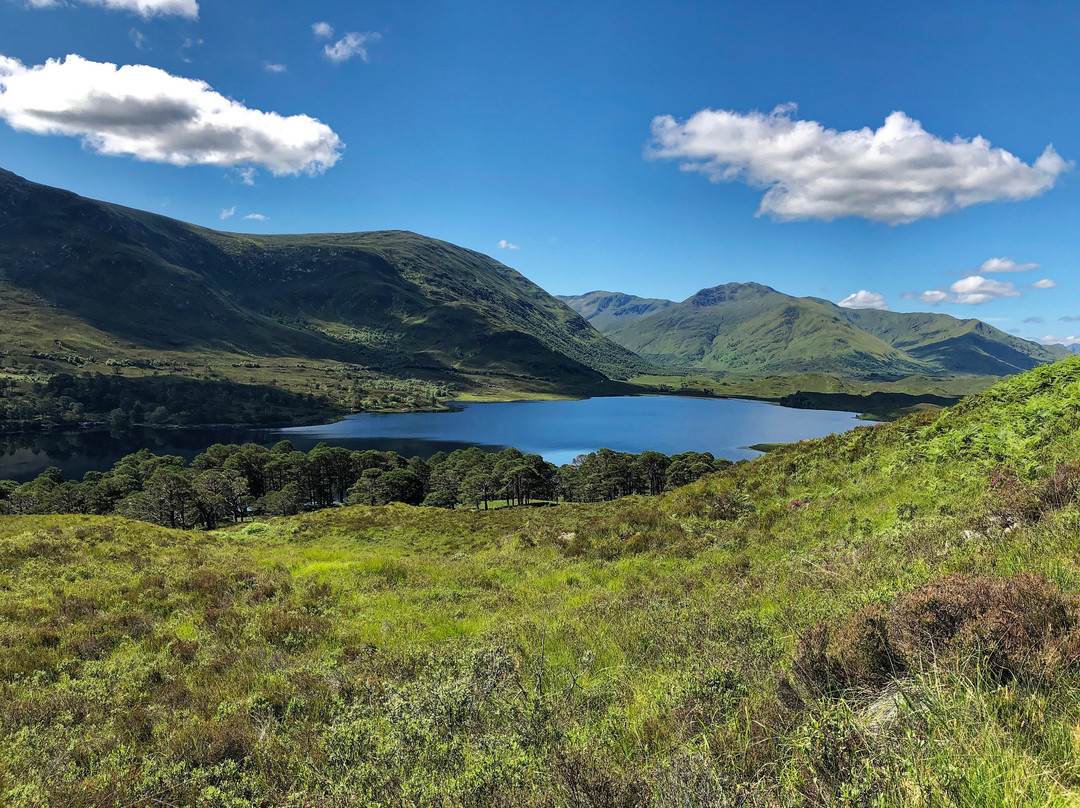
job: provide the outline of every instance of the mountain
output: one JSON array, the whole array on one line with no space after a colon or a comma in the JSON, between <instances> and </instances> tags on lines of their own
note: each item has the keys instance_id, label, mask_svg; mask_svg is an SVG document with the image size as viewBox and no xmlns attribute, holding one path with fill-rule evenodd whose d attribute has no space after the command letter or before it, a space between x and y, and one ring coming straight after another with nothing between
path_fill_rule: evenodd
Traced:
<instances>
[{"instance_id":1,"label":"mountain","mask_svg":"<svg viewBox=\"0 0 1080 808\"><path fill-rule=\"evenodd\" d=\"M975 318L958 319L948 315L931 313L903 313L870 309L849 309L830 304L843 317L861 329L876 336L917 359L932 363L949 373L984 375L1006 375L1031 369L1038 364L1062 358L1069 354L1055 346L1045 346L1011 335Z\"/></svg>"},{"instance_id":2,"label":"mountain","mask_svg":"<svg viewBox=\"0 0 1080 808\"><path fill-rule=\"evenodd\" d=\"M975 319L961 320L947 315L847 309L823 299L793 297L757 283L731 283L703 290L682 302L647 300L617 293L598 293L562 298L615 342L663 365L752 373L794 373L823 372L856 379L896 379L908 376L1007 375L1068 355L1060 349L1023 340Z\"/></svg>"},{"instance_id":3,"label":"mountain","mask_svg":"<svg viewBox=\"0 0 1080 808\"><path fill-rule=\"evenodd\" d=\"M675 305L673 301L661 299L649 299L627 294L602 291L594 291L582 295L570 296L558 295L557 298L568 305L584 317L600 332L610 331Z\"/></svg>"},{"instance_id":4,"label":"mountain","mask_svg":"<svg viewBox=\"0 0 1080 808\"><path fill-rule=\"evenodd\" d=\"M340 363L375 374L452 380L467 388L541 389L552 393L573 385L595 385L641 372L648 363L605 338L575 312L512 269L483 254L403 231L261 236L220 232L39 185L0 169L0 333L9 359L36 362L48 371L71 364L83 370L103 370L140 364L175 369L209 366L216 372L255 367L268 358Z\"/></svg>"},{"instance_id":5,"label":"mountain","mask_svg":"<svg viewBox=\"0 0 1080 808\"><path fill-rule=\"evenodd\" d=\"M928 372L928 366L860 329L816 301L789 297L767 286L749 283L725 285L703 290L684 301L606 333L616 342L660 363L716 370L767 373L821 372L860 377L906 376Z\"/></svg>"}]
</instances>

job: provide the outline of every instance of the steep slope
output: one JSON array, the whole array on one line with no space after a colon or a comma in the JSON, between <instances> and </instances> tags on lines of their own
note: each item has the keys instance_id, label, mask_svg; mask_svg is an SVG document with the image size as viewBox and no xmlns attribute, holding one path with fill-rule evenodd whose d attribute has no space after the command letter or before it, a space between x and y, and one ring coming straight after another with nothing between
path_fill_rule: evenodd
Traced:
<instances>
[{"instance_id":1,"label":"steep slope","mask_svg":"<svg viewBox=\"0 0 1080 808\"><path fill-rule=\"evenodd\" d=\"M961 320L945 314L925 313L905 313L867 309L849 309L833 305L835 311L861 329L876 336L917 359L929 362L950 373L988 375L1007 375L1031 369L1038 365L1068 356L1068 352L1056 346L1044 346L1004 332L984 322L971 318Z\"/></svg>"},{"instance_id":2,"label":"steep slope","mask_svg":"<svg viewBox=\"0 0 1080 808\"><path fill-rule=\"evenodd\" d=\"M891 378L930 372L930 366L907 355L878 338L861 330L817 301L786 296L769 287L754 283L734 283L702 290L685 301L608 332L610 339L648 358L664 364L690 366L711 370L777 373L827 372L858 378Z\"/></svg>"},{"instance_id":3,"label":"steep slope","mask_svg":"<svg viewBox=\"0 0 1080 808\"><path fill-rule=\"evenodd\" d=\"M253 358L292 357L348 362L378 372L457 378L539 379L553 385L595 383L640 372L647 364L626 350L606 340L582 318L515 271L482 254L411 233L385 232L261 237L218 232L147 213L87 199L0 172L0 335L22 355L57 353L57 343L93 367L105 360L201 360L208 354Z\"/></svg>"},{"instance_id":4,"label":"steep slope","mask_svg":"<svg viewBox=\"0 0 1080 808\"><path fill-rule=\"evenodd\" d=\"M649 299L618 292L594 291L581 295L568 296L562 295L556 296L583 316L595 328L602 333L616 329L675 305L674 301L662 299Z\"/></svg>"}]
</instances>

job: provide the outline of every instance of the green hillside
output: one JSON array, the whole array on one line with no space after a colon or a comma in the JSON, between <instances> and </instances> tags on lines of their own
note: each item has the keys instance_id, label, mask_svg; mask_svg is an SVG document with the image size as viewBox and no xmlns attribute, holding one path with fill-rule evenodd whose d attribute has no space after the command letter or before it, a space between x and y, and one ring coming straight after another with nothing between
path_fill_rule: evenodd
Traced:
<instances>
[{"instance_id":1,"label":"green hillside","mask_svg":"<svg viewBox=\"0 0 1080 808\"><path fill-rule=\"evenodd\" d=\"M931 363L949 373L980 375L1006 375L1030 369L1038 362L1054 361L1068 355L1058 346L1043 346L1004 332L984 322L972 318L961 320L944 314L922 313L902 313L869 309L849 309L836 306L835 311L861 329L876 336L916 358Z\"/></svg>"},{"instance_id":2,"label":"green hillside","mask_svg":"<svg viewBox=\"0 0 1080 808\"><path fill-rule=\"evenodd\" d=\"M175 531L112 516L2 516L0 532L0 801L7 805L362 806L761 806L1073 806L1080 790L1080 357L1012 377L950 409L782 448L661 496L485 512L402 506L334 508L212 532Z\"/></svg>"},{"instance_id":3,"label":"green hillside","mask_svg":"<svg viewBox=\"0 0 1080 808\"><path fill-rule=\"evenodd\" d=\"M710 370L797 373L819 372L868 378L909 376L930 371L929 366L910 357L876 337L861 330L816 301L792 298L760 284L729 284L700 291L685 301L607 333L612 340L662 364L688 366Z\"/></svg>"},{"instance_id":4,"label":"green hillside","mask_svg":"<svg viewBox=\"0 0 1080 808\"><path fill-rule=\"evenodd\" d=\"M407 232L258 236L216 232L144 212L90 200L0 171L0 334L5 368L33 368L42 374L76 370L135 376L144 370L192 377L207 371L234 382L276 383L302 393L338 388L341 379L313 378L313 366L338 365L355 381L367 378L413 379L452 384L457 390L559 393L602 392L612 379L626 378L648 368L643 360L605 339L574 312L510 268L482 254Z\"/></svg>"},{"instance_id":5,"label":"green hillside","mask_svg":"<svg viewBox=\"0 0 1080 808\"><path fill-rule=\"evenodd\" d=\"M675 305L673 301L658 299L641 298L633 295L600 291L594 291L581 295L566 296L562 295L556 296L580 314L602 333L610 331Z\"/></svg>"},{"instance_id":6,"label":"green hillside","mask_svg":"<svg viewBox=\"0 0 1080 808\"><path fill-rule=\"evenodd\" d=\"M976 319L960 320L947 315L847 309L818 298L794 298L757 283L734 283L703 290L681 303L642 299L618 293L595 293L563 299L612 340L664 365L732 373L783 374L825 373L862 381L896 379L912 376L1002 376L1026 370L1067 355L1059 346L1042 346L1008 334Z\"/></svg>"}]
</instances>

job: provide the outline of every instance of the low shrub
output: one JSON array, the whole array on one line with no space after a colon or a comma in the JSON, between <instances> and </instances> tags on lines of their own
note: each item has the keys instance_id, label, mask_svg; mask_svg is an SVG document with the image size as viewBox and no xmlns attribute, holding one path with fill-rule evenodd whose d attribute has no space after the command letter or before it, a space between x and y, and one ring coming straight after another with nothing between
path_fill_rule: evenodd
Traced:
<instances>
[{"instance_id":1,"label":"low shrub","mask_svg":"<svg viewBox=\"0 0 1080 808\"><path fill-rule=\"evenodd\" d=\"M933 581L898 598L888 611L877 605L868 606L837 626L819 622L802 634L797 644L793 667L794 680L812 693L834 695L855 691L876 692L884 683L905 673L940 666L956 667L975 659L993 675L1005 681L1025 677L1049 677L1075 666L1080 658L1080 598L1062 592L1058 586L1041 575L1023 573L1009 578L955 573Z\"/></svg>"},{"instance_id":2,"label":"low shrub","mask_svg":"<svg viewBox=\"0 0 1080 808\"><path fill-rule=\"evenodd\" d=\"M1080 624L1080 602L1075 596L1063 594L1058 586L1041 575L1023 573L1008 578L956 573L936 580L898 599L888 618L888 642L894 653L909 667L916 669L943 662L953 663L975 656L986 662L991 671L1006 679L1032 674L1041 675L1052 673L1055 667L1071 666L1076 660L1067 658Z\"/></svg>"}]
</instances>

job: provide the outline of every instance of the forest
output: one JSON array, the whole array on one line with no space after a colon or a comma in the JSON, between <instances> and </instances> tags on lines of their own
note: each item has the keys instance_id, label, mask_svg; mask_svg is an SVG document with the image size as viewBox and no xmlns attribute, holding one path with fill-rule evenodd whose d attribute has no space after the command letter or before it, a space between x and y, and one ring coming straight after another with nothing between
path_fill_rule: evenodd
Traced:
<instances>
[{"instance_id":1,"label":"forest","mask_svg":"<svg viewBox=\"0 0 1080 808\"><path fill-rule=\"evenodd\" d=\"M210 528L259 516L286 516L342 504L375 506L396 502L445 508L465 507L489 509L493 503L521 506L541 502L598 502L634 494L653 495L682 486L733 464L708 452L687 452L670 456L654 451L632 454L603 449L576 457L573 463L558 466L510 447L495 454L475 448L438 453L427 460L376 450L356 451L320 444L308 452L299 451L286 439L269 448L252 443L211 446L188 465L181 456L152 454L147 448L122 458L107 472L87 472L81 481L65 480L61 471L52 466L31 482L0 481L0 514L117 514L179 529Z\"/></svg>"}]
</instances>

